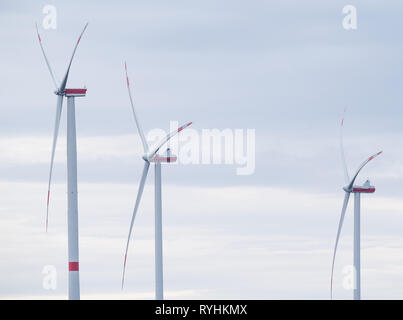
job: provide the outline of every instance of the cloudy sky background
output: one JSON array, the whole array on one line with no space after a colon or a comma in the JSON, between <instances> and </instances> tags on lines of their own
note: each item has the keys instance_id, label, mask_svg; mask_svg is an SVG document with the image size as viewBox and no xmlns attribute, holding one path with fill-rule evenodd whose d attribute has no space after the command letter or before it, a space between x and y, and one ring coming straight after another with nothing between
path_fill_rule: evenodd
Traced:
<instances>
[{"instance_id":1,"label":"cloudy sky background","mask_svg":"<svg viewBox=\"0 0 403 320\"><path fill-rule=\"evenodd\" d=\"M168 130L170 121L193 122L193 129L256 129L256 169L254 175L236 176L236 165L172 165L163 168L164 273L166 298L201 299L328 299L329 293L331 258L343 197L344 178L340 162L339 124L344 108L348 107L345 131L346 158L351 172L370 154L382 149L385 153L365 168L358 181L363 183L369 176L378 189L375 194L362 196L362 298L367 299L401 299L403 280L403 173L401 89L403 47L400 42L403 4L393 1L253 1L207 1L85 1L2 1L0 5L0 244L0 299L65 298L67 294L67 259L65 123L66 116L64 111L55 161L49 233L44 232L48 170L54 121L56 97L35 33L35 22L42 23L42 8L49 3L57 7L57 30L40 30L48 56L59 78L63 75L77 37L86 21L90 24L77 52L69 80L70 87L87 85L89 95L76 101L77 116L81 287L82 298L121 299L154 298L153 171L149 176L129 253L125 290L120 289L124 247L142 166L140 140L135 128L125 85L123 63L127 59L138 112L146 132L156 128ZM352 205L351 201L336 261L335 298L352 298L352 292L342 288L343 267L352 263ZM348 4L356 5L358 12L358 30L344 31L342 8ZM53 264L59 273L57 290L44 290L42 268Z\"/></svg>"}]
</instances>

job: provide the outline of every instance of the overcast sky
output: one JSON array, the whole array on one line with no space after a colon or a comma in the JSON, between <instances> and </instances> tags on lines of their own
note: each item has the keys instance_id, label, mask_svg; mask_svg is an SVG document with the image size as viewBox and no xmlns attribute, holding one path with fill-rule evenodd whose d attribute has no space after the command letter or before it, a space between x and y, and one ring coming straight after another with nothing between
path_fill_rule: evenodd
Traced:
<instances>
[{"instance_id":1,"label":"overcast sky","mask_svg":"<svg viewBox=\"0 0 403 320\"><path fill-rule=\"evenodd\" d=\"M88 20L89 26L77 51L68 82L69 87L88 87L88 96L76 100L77 115L81 298L111 299L154 298L154 225L153 170L149 177L135 225L128 261L125 290L120 289L124 248L142 167L142 147L131 112L124 77L124 60L128 63L138 113L146 134L153 129L169 130L170 121L193 122L192 127L198 135L205 129L254 129L256 137L256 161L254 174L240 176L235 173L239 165L185 164L163 166L164 289L166 298L201 299L328 299L332 254L343 197L344 178L340 160L339 127L344 108L348 108L345 124L345 151L350 173L368 156L382 149L384 153L364 169L357 182L362 183L369 177L377 189L375 194L362 196L362 298L367 299L401 299L403 280L403 172L401 87L403 47L400 40L403 4L396 1L242 1L14 1L2 0L0 4L0 238L0 298L33 298L64 299L67 295L66 113L64 108L55 161L49 232L45 234L47 184L56 100L53 85L42 56L35 29L37 21L47 54L58 77L62 77L79 33ZM352 264L353 206L350 202L335 265L335 298L352 298L352 292L343 288L343 267ZM343 27L343 7L349 4L357 6L358 29L346 31ZM58 284L56 290L44 290L42 269L47 265L56 266ZM44 6L49 4L57 8L57 29L42 28Z\"/></svg>"}]
</instances>

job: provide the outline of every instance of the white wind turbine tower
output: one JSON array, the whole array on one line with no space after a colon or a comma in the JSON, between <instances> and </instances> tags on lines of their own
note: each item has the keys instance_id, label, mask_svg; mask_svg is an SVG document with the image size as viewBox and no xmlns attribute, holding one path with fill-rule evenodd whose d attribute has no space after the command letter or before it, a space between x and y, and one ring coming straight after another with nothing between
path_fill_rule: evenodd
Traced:
<instances>
[{"instance_id":1,"label":"white wind turbine tower","mask_svg":"<svg viewBox=\"0 0 403 320\"><path fill-rule=\"evenodd\" d=\"M122 279L122 289L124 284L125 273L128 249L134 222L144 188L149 168L151 162L153 162L155 166L155 251L155 296L156 300L163 300L163 262L162 227L162 214L161 191L161 163L168 163L177 161L177 157L172 155L168 147L164 156L158 154L158 152L173 136L192 124L192 122L187 123L169 134L155 147L150 150L136 114L134 105L130 89L130 84L127 72L127 66L125 62L126 81L131 105L136 124L142 143L144 151L142 158L144 161L144 165L134 209L130 225L128 237L125 252Z\"/></svg>"},{"instance_id":2,"label":"white wind turbine tower","mask_svg":"<svg viewBox=\"0 0 403 320\"><path fill-rule=\"evenodd\" d=\"M354 194L354 251L353 255L355 276L354 274L354 285L353 296L354 300L361 300L361 285L360 272L361 268L360 261L360 203L361 193L375 193L375 187L371 185L369 179L362 186L354 185L356 179L361 170L363 169L366 164L382 153L381 151L371 156L361 164L351 180L350 180L344 154L343 143L343 136L344 116L341 122L340 142L342 164L343 166L346 184L343 188L345 192L345 196L338 228L334 250L332 264L330 292L332 300L333 296L333 276L336 253L340 235L342 228L345 215L351 192Z\"/></svg>"},{"instance_id":3,"label":"white wind turbine tower","mask_svg":"<svg viewBox=\"0 0 403 320\"><path fill-rule=\"evenodd\" d=\"M47 202L46 225L46 232L48 227L48 218L51 180L56 146L62 109L63 98L67 96L67 169L68 179L67 183L68 187L68 253L69 283L69 300L80 300L79 269L78 223L77 180L77 162L76 139L75 108L75 97L82 97L86 95L87 89L67 89L66 86L71 65L79 42L88 25L87 23L84 28L79 37L74 48L65 76L59 85L57 81L44 50L37 26L36 26L39 43L48 68L56 89L55 93L57 97L56 118L55 123L49 175Z\"/></svg>"}]
</instances>

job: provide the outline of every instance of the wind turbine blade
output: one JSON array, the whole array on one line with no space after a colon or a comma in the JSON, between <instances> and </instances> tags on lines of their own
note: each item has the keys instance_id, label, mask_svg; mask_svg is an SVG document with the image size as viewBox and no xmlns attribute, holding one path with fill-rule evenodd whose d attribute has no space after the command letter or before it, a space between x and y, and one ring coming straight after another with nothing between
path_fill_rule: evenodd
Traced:
<instances>
[{"instance_id":1,"label":"wind turbine blade","mask_svg":"<svg viewBox=\"0 0 403 320\"><path fill-rule=\"evenodd\" d=\"M84 33L88 25L88 23L87 22L79 37L74 48L69 64L65 75L59 89L60 92L62 92L65 90L69 73L72 62L77 48Z\"/></svg>"},{"instance_id":2,"label":"wind turbine blade","mask_svg":"<svg viewBox=\"0 0 403 320\"><path fill-rule=\"evenodd\" d=\"M131 93L130 87L130 83L127 70L127 65L125 61L125 66L126 80L129 96L132 110L133 114L136 124L138 130L143 146L144 152L147 153L148 151L148 145L145 138L143 131L140 125L139 120L136 114L134 104Z\"/></svg>"},{"instance_id":3,"label":"wind turbine blade","mask_svg":"<svg viewBox=\"0 0 403 320\"><path fill-rule=\"evenodd\" d=\"M346 112L347 109L345 109L344 112L343 117L341 121L340 132L340 140L341 156L342 164L344 172L345 178L345 183L348 184L350 180L349 177L347 166L345 158L343 142L343 134L344 120L344 116Z\"/></svg>"},{"instance_id":4,"label":"wind turbine blade","mask_svg":"<svg viewBox=\"0 0 403 320\"><path fill-rule=\"evenodd\" d=\"M48 59L44 50L41 37L40 36L37 24L34 25L36 25L36 29L39 42L44 58L51 76L57 91L58 87L58 85L55 75L51 67Z\"/></svg>"},{"instance_id":5,"label":"wind turbine blade","mask_svg":"<svg viewBox=\"0 0 403 320\"><path fill-rule=\"evenodd\" d=\"M348 189L350 189L352 188L357 177L360 172L364 167L367 164L372 160L378 156L383 152L381 151L371 156L362 163L359 167L349 184Z\"/></svg>"},{"instance_id":6,"label":"wind turbine blade","mask_svg":"<svg viewBox=\"0 0 403 320\"><path fill-rule=\"evenodd\" d=\"M330 288L331 294L331 300L333 296L333 278L334 268L336 253L338 245L339 239L341 232L345 215L349 199L350 195L350 193L346 191L340 219L337 234L334 250L333 257L332 265L331 278L331 284Z\"/></svg>"},{"instance_id":7,"label":"wind turbine blade","mask_svg":"<svg viewBox=\"0 0 403 320\"><path fill-rule=\"evenodd\" d=\"M58 95L57 104L56 115L54 131L51 158L49 176L48 187L47 202L46 223L46 231L47 233L48 225L48 218L49 208L50 192L51 182L53 167L55 152L57 142L58 134L60 124L61 112L62 112L63 96Z\"/></svg>"},{"instance_id":8,"label":"wind turbine blade","mask_svg":"<svg viewBox=\"0 0 403 320\"><path fill-rule=\"evenodd\" d=\"M184 125L178 128L177 130L173 131L167 135L164 139L162 139L156 147L150 152L149 151L148 157L150 158L156 154L162 146L166 143L174 136L180 132L184 129L188 127L193 123L191 122L189 122Z\"/></svg>"},{"instance_id":9,"label":"wind turbine blade","mask_svg":"<svg viewBox=\"0 0 403 320\"><path fill-rule=\"evenodd\" d=\"M134 222L139 206L147 176L150 164L150 162L146 161L145 162L141 179L137 196L133 213L130 226L125 252L124 261L122 280L122 288L123 290L126 265L127 258L127 254L130 240L133 226Z\"/></svg>"}]
</instances>

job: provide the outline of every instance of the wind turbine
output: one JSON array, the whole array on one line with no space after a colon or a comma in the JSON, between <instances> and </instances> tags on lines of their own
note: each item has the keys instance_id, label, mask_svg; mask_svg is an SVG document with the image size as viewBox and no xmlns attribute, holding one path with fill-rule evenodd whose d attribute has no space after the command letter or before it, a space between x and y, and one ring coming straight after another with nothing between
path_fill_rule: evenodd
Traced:
<instances>
[{"instance_id":1,"label":"wind turbine","mask_svg":"<svg viewBox=\"0 0 403 320\"><path fill-rule=\"evenodd\" d=\"M122 289L124 284L127 255L130 240L133 226L144 188L149 168L151 162L153 162L155 166L155 180L154 184L155 188L155 296L156 300L163 300L163 263L162 228L162 214L161 191L161 163L168 163L177 161L177 157L172 155L170 150L168 147L165 155L159 155L158 151L175 135L192 124L192 122L187 123L176 130L170 133L154 147L151 150L148 145L136 114L130 88L130 83L127 71L127 66L125 62L126 82L134 119L141 139L144 151L142 158L144 161L144 165L134 209L130 225L128 237L125 252L122 279Z\"/></svg>"},{"instance_id":2,"label":"wind turbine","mask_svg":"<svg viewBox=\"0 0 403 320\"><path fill-rule=\"evenodd\" d=\"M345 158L343 144L343 136L344 116L343 116L340 129L340 139L341 157L345 178L346 184L343 188L345 195L339 223L332 261L331 282L330 288L331 300L333 297L333 276L336 253L340 235L342 228L345 215L351 193L354 193L354 251L353 255L354 265L354 285L353 296L354 300L361 300L361 287L360 270L361 266L360 261L360 205L361 193L375 193L375 187L371 185L369 179L362 186L354 185L356 179L361 170L371 161L382 153L381 151L371 156L361 164L351 180L350 180ZM344 113L347 112L345 108Z\"/></svg>"},{"instance_id":3,"label":"wind turbine","mask_svg":"<svg viewBox=\"0 0 403 320\"><path fill-rule=\"evenodd\" d=\"M68 190L68 247L69 289L69 300L80 300L79 270L79 258L78 235L78 209L77 186L77 162L76 139L75 108L75 97L82 97L86 95L87 89L83 88L79 89L67 89L66 86L71 65L77 48L82 36L88 26L87 22L76 43L65 75L60 84L58 82L43 48L42 41L36 24L36 27L39 43L49 71L56 88L55 94L57 95L56 117L54 131L48 186L46 222L46 232L48 228L49 204L51 180L56 146L62 110L63 97L67 97L67 170L68 178L67 182Z\"/></svg>"}]
</instances>

